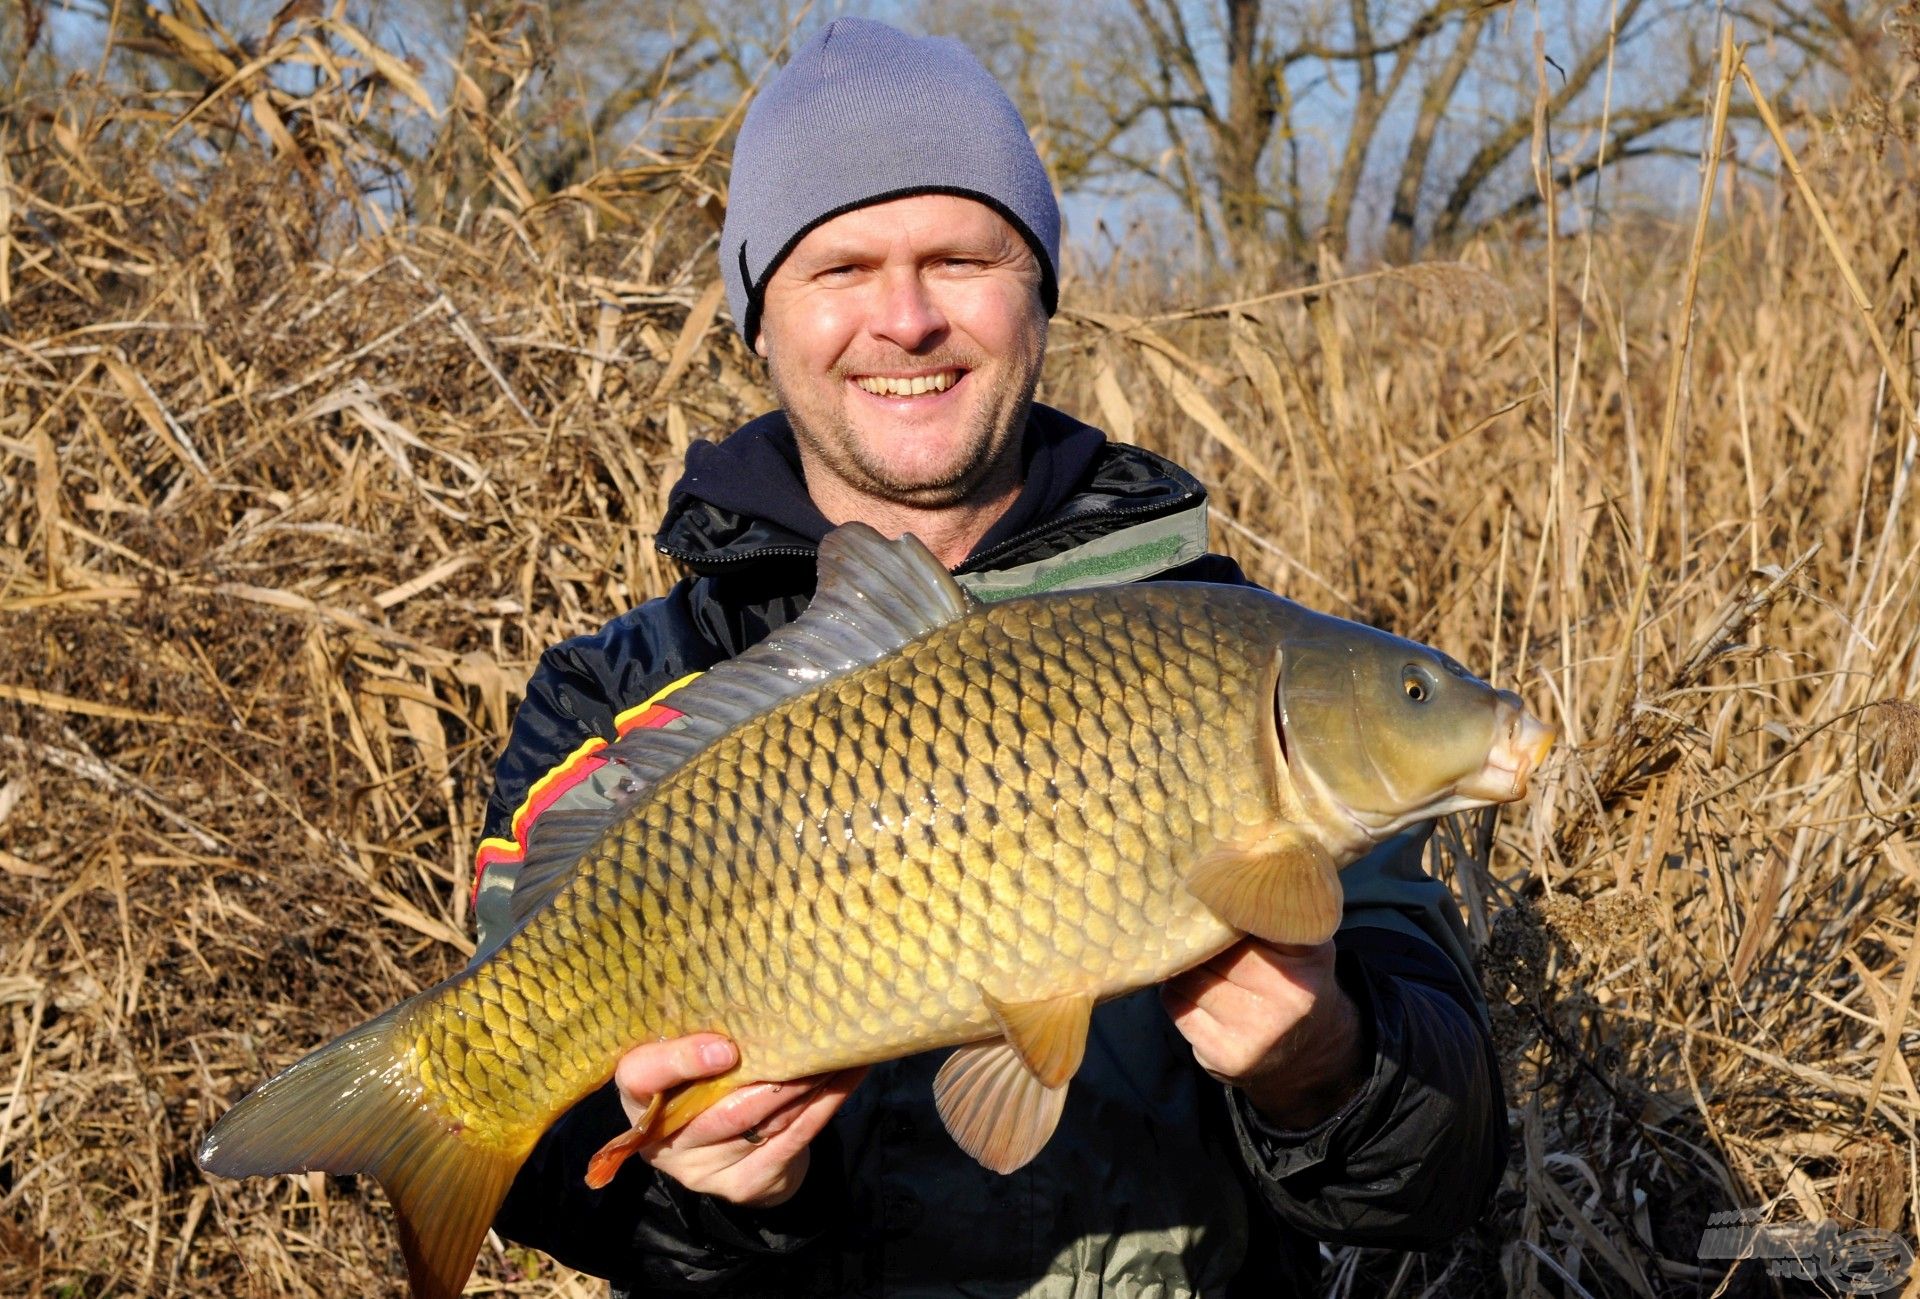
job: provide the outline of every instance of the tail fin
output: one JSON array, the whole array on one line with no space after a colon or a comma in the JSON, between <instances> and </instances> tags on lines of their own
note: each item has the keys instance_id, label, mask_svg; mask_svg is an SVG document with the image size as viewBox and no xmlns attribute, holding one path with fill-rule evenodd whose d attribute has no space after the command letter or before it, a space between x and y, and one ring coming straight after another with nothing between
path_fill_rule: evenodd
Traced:
<instances>
[{"instance_id":1,"label":"tail fin","mask_svg":"<svg viewBox=\"0 0 1920 1299\"><path fill-rule=\"evenodd\" d=\"M460 1126L439 1110L404 1060L405 1025L400 1018L413 1005L408 1002L314 1052L248 1094L216 1124L201 1146L197 1162L207 1172L234 1178L313 1170L374 1175L392 1200L415 1299L456 1299L465 1285L484 1237L526 1152L503 1151L463 1139Z\"/></svg>"}]
</instances>

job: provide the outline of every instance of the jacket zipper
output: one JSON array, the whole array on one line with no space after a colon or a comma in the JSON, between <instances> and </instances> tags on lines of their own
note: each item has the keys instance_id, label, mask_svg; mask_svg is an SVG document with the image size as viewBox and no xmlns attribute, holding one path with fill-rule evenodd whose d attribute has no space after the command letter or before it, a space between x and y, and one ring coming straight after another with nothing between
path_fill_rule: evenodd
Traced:
<instances>
[{"instance_id":1,"label":"jacket zipper","mask_svg":"<svg viewBox=\"0 0 1920 1299\"><path fill-rule=\"evenodd\" d=\"M701 572L749 561L770 558L803 558L817 556L817 547L771 546L751 550L744 553L719 559L707 558L676 548L656 543L657 550L670 559L693 566Z\"/></svg>"}]
</instances>

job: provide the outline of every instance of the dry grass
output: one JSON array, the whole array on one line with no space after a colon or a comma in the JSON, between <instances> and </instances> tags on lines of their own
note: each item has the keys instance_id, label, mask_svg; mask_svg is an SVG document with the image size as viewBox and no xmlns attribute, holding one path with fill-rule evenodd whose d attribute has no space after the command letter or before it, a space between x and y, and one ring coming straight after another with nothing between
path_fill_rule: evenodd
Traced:
<instances>
[{"instance_id":1,"label":"dry grass","mask_svg":"<svg viewBox=\"0 0 1920 1299\"><path fill-rule=\"evenodd\" d=\"M343 219L364 74L403 75L334 40L339 86L298 103L245 81L162 145L189 100L110 97L81 85L0 144L0 946L0 1292L30 1296L403 1294L381 1197L367 1183L318 1177L239 1185L202 1180L189 1152L214 1115L270 1069L462 963L470 849L515 694L539 649L664 589L672 577L648 543L681 453L769 405L755 366L717 312L711 221L694 200L725 181L718 159L697 150L603 173L590 193L542 204L502 197L446 227ZM1727 1266L1695 1258L1705 1215L1743 1204L1920 1235L1916 991L1920 922L1920 513L1913 482L1919 434L1896 397L1917 387L1914 150L1884 107L1823 137L1809 180L1901 375L1891 379L1804 200L1788 186L1725 171L1694 255L1687 223L1623 219L1594 241L1482 238L1457 259L1307 292L1166 290L1147 277L1066 284L1045 397L1189 464L1217 487L1217 544L1303 601L1443 645L1560 722L1569 742L1525 809L1446 827L1442 859L1480 951L1517 1121L1509 1175L1481 1232L1429 1257L1340 1250L1327 1286L1343 1293L1707 1294ZM600 1293L533 1255L488 1249L477 1285L528 1297ZM237 103L286 135L276 151L232 138ZM1697 271L1689 351L1675 363L1680 283Z\"/></svg>"}]
</instances>

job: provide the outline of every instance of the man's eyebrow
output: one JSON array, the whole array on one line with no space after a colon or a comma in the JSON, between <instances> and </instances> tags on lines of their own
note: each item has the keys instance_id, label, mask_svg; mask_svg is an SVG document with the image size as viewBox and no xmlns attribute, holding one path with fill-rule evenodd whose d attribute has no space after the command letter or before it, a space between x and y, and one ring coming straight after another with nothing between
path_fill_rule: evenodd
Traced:
<instances>
[{"instance_id":1,"label":"man's eyebrow","mask_svg":"<svg viewBox=\"0 0 1920 1299\"><path fill-rule=\"evenodd\" d=\"M930 244L921 251L920 260L962 259L988 261L1015 258L1026 248L1017 238L986 237L981 239L943 240ZM871 245L849 240L841 243L821 245L793 255L790 259L793 264L813 268L829 268L845 264L861 264L886 258L889 252L876 249Z\"/></svg>"},{"instance_id":2,"label":"man's eyebrow","mask_svg":"<svg viewBox=\"0 0 1920 1299\"><path fill-rule=\"evenodd\" d=\"M852 242L823 245L806 251L804 255L794 259L810 265L836 265L846 263L858 263L870 260L876 255L871 248Z\"/></svg>"}]
</instances>

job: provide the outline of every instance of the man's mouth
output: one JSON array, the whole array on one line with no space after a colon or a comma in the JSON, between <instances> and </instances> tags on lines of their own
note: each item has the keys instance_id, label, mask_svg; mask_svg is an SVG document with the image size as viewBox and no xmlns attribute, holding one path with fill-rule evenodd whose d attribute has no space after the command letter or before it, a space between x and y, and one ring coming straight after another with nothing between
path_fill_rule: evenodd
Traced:
<instances>
[{"instance_id":1,"label":"man's mouth","mask_svg":"<svg viewBox=\"0 0 1920 1299\"><path fill-rule=\"evenodd\" d=\"M853 377L851 381L864 391L877 396L894 397L916 397L944 392L953 387L964 375L966 371L956 368L909 376L865 375Z\"/></svg>"}]
</instances>

